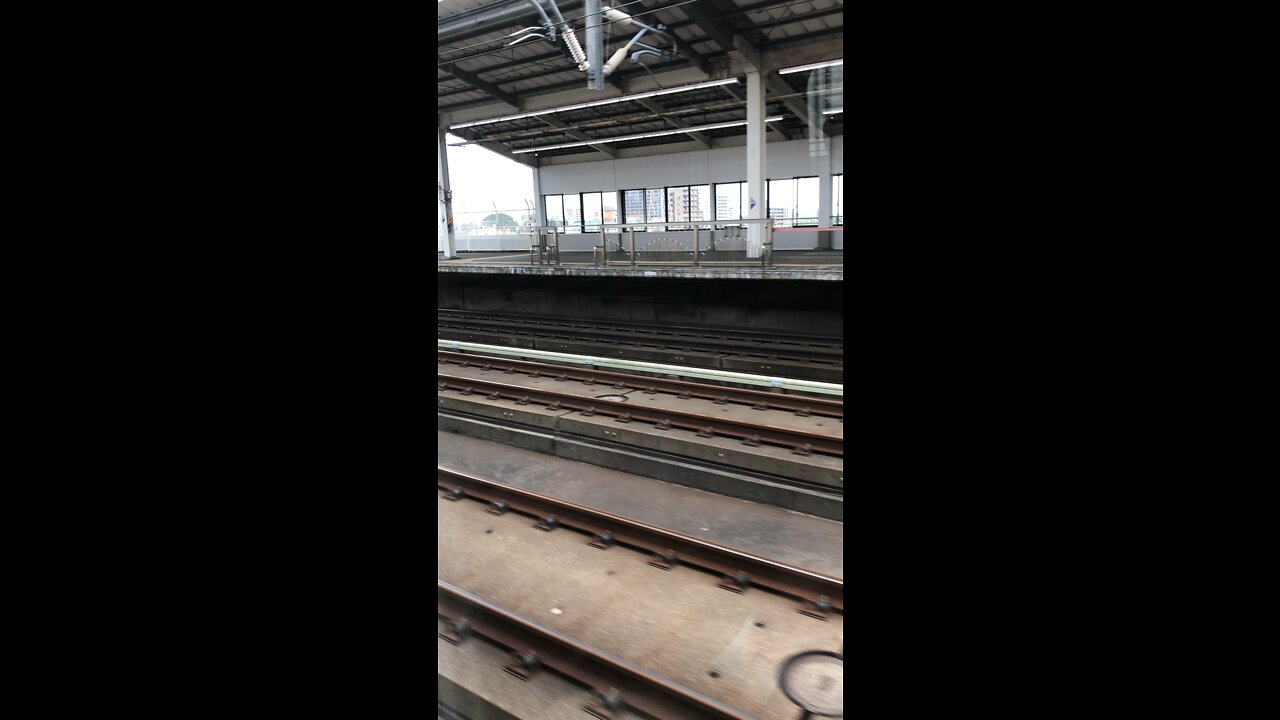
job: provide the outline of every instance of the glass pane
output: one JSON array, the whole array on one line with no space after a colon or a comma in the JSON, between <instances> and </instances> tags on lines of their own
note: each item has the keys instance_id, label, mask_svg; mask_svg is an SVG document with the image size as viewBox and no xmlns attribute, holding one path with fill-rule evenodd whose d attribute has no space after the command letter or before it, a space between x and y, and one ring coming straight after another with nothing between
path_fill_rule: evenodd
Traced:
<instances>
[{"instance_id":1,"label":"glass pane","mask_svg":"<svg viewBox=\"0 0 1280 720\"><path fill-rule=\"evenodd\" d=\"M672 222L686 222L689 220L688 211L688 203L689 187L667 188L667 219Z\"/></svg>"},{"instance_id":2,"label":"glass pane","mask_svg":"<svg viewBox=\"0 0 1280 720\"><path fill-rule=\"evenodd\" d=\"M619 218L618 209L618 193L615 191L607 191L602 193L602 212L603 220L606 225L615 224L621 224L622 220ZM607 228L606 232L618 232L618 228Z\"/></svg>"},{"instance_id":3,"label":"glass pane","mask_svg":"<svg viewBox=\"0 0 1280 720\"><path fill-rule=\"evenodd\" d=\"M575 194L563 196L565 224L569 232L581 232L582 213L581 209L579 196Z\"/></svg>"},{"instance_id":4,"label":"glass pane","mask_svg":"<svg viewBox=\"0 0 1280 720\"><path fill-rule=\"evenodd\" d=\"M544 197L544 203L546 222L548 226L562 226L564 223L563 212L560 195L549 195Z\"/></svg>"},{"instance_id":5,"label":"glass pane","mask_svg":"<svg viewBox=\"0 0 1280 720\"><path fill-rule=\"evenodd\" d=\"M601 193L598 192L594 193L582 193L582 204L583 220L586 232L599 232L602 220Z\"/></svg>"},{"instance_id":6,"label":"glass pane","mask_svg":"<svg viewBox=\"0 0 1280 720\"><path fill-rule=\"evenodd\" d=\"M646 208L647 220L650 222L664 222L666 218L665 211L665 194L662 188L655 188L646 190ZM661 230L664 228L656 227L652 227L651 230Z\"/></svg>"},{"instance_id":7,"label":"glass pane","mask_svg":"<svg viewBox=\"0 0 1280 720\"><path fill-rule=\"evenodd\" d=\"M625 218L625 223L643 223L645 220L645 190L629 190L624 192Z\"/></svg>"},{"instance_id":8,"label":"glass pane","mask_svg":"<svg viewBox=\"0 0 1280 720\"><path fill-rule=\"evenodd\" d=\"M814 177L796 178L796 204L795 208L796 226L802 226L817 227L819 219L819 177Z\"/></svg>"},{"instance_id":9,"label":"glass pane","mask_svg":"<svg viewBox=\"0 0 1280 720\"><path fill-rule=\"evenodd\" d=\"M774 227L791 227L794 219L794 211L795 183L792 179L768 180L767 196L768 206L768 217L774 218Z\"/></svg>"},{"instance_id":10,"label":"glass pane","mask_svg":"<svg viewBox=\"0 0 1280 720\"><path fill-rule=\"evenodd\" d=\"M712 219L710 208L711 199L710 192L710 186L706 185L694 186L689 188L689 206L690 220L694 222L706 222Z\"/></svg>"},{"instance_id":11,"label":"glass pane","mask_svg":"<svg viewBox=\"0 0 1280 720\"><path fill-rule=\"evenodd\" d=\"M716 203L716 220L720 221L741 219L741 196L742 192L741 183L723 183L715 185Z\"/></svg>"}]
</instances>

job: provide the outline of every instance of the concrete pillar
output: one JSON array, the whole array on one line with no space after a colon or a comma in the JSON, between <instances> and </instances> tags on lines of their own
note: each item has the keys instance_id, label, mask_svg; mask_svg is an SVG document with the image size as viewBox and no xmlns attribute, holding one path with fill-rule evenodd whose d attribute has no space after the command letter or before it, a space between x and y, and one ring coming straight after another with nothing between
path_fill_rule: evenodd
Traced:
<instances>
[{"instance_id":1,"label":"concrete pillar","mask_svg":"<svg viewBox=\"0 0 1280 720\"><path fill-rule=\"evenodd\" d=\"M534 169L534 221L535 225L540 227L546 225L545 210L545 204L541 184L541 166L540 159L534 158L537 165ZM538 243L540 247L545 248L546 244L545 235L539 233L538 238Z\"/></svg>"},{"instance_id":2,"label":"concrete pillar","mask_svg":"<svg viewBox=\"0 0 1280 720\"><path fill-rule=\"evenodd\" d=\"M832 191L831 152L824 152L816 156L810 155L810 167L819 177L819 214L818 227L831 227L831 216L833 208L832 197ZM832 231L819 231L818 236L818 249L829 250L832 246Z\"/></svg>"},{"instance_id":3,"label":"concrete pillar","mask_svg":"<svg viewBox=\"0 0 1280 720\"><path fill-rule=\"evenodd\" d=\"M767 217L767 209L765 199L765 163L766 159L765 122L765 88L763 75L759 72L747 72L747 137L746 148L747 158L746 169L748 193L748 207L745 215L750 219L761 219ZM761 258L764 239L764 227L759 224L749 224L747 235L747 258Z\"/></svg>"},{"instance_id":4,"label":"concrete pillar","mask_svg":"<svg viewBox=\"0 0 1280 720\"><path fill-rule=\"evenodd\" d=\"M546 226L545 209L545 205L541 185L541 164L538 160L538 166L534 168L534 215L535 223L539 226Z\"/></svg>"},{"instance_id":5,"label":"concrete pillar","mask_svg":"<svg viewBox=\"0 0 1280 720\"><path fill-rule=\"evenodd\" d=\"M448 169L447 154L446 128L438 128L438 176L440 196L440 200L443 204L446 227L447 241L445 252L445 259L457 257L455 234L454 230L450 182Z\"/></svg>"}]
</instances>

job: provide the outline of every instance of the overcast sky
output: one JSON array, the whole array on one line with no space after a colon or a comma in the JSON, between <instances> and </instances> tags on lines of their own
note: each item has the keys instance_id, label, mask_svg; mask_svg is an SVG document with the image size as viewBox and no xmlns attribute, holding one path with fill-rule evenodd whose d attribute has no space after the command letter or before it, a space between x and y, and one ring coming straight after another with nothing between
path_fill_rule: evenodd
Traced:
<instances>
[{"instance_id":1,"label":"overcast sky","mask_svg":"<svg viewBox=\"0 0 1280 720\"><path fill-rule=\"evenodd\" d=\"M448 161L455 215L465 212L493 212L495 208L502 211L518 210L525 213L527 207L525 201L531 205L535 202L533 184L533 168L513 161L474 144L460 147L447 147ZM452 144L466 142L452 134L447 134L447 143Z\"/></svg>"}]
</instances>

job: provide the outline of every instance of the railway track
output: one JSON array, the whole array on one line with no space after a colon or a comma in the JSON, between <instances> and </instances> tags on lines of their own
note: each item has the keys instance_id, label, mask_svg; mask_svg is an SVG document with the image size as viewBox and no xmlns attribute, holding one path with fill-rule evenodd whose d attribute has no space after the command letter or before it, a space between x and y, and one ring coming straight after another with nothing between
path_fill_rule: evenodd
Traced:
<instances>
[{"instance_id":1,"label":"railway track","mask_svg":"<svg viewBox=\"0 0 1280 720\"><path fill-rule=\"evenodd\" d=\"M745 331L732 333L717 329L674 328L564 319L500 317L454 311L438 311L437 330L439 338L515 347L522 347L619 357L840 382L843 378L843 342L837 338L791 337Z\"/></svg>"},{"instance_id":2,"label":"railway track","mask_svg":"<svg viewBox=\"0 0 1280 720\"><path fill-rule=\"evenodd\" d=\"M802 416L815 415L843 419L843 402L815 397L789 395L661 378L647 377L608 371L502 358L498 359L455 352L437 351L438 364L456 364L462 367L471 366L502 371L508 374L518 373L533 378L544 376L561 380L573 380L589 385L600 384L619 389L641 390L647 394L661 393L684 398L696 398L710 400L719 404L740 404L766 410L774 409L792 412Z\"/></svg>"},{"instance_id":3,"label":"railway track","mask_svg":"<svg viewBox=\"0 0 1280 720\"><path fill-rule=\"evenodd\" d=\"M751 716L630 662L510 611L438 579L438 616L445 619L446 630L439 635L451 643L460 643L473 633L512 650L512 662L503 670L524 680L545 667L593 689L596 700L583 708L596 717L608 720L616 710L627 708L664 720L750 720Z\"/></svg>"},{"instance_id":4,"label":"railway track","mask_svg":"<svg viewBox=\"0 0 1280 720\"><path fill-rule=\"evenodd\" d=\"M767 444L787 448L800 455L816 453L843 458L843 443L842 438L801 429L770 424L766 418L751 422L696 412L667 408L630 406L558 390L536 388L478 378L453 376L438 370L437 381L438 392L454 391L464 395L481 394L491 399L506 399L521 404L537 404L552 410L569 410L592 416L597 414L612 417L619 422L642 422L663 430L677 428L695 432L704 437L722 436L738 439L747 445ZM496 369L511 361L502 360L492 364Z\"/></svg>"},{"instance_id":5,"label":"railway track","mask_svg":"<svg viewBox=\"0 0 1280 720\"><path fill-rule=\"evenodd\" d=\"M731 330L701 326L690 326L665 323L660 325L619 321L596 320L586 321L580 318L556 316L525 316L508 314L438 309L438 317L509 322L532 327L547 326L570 326L585 329L605 329L649 335L659 338L688 339L707 338L738 342L766 342L798 347L814 346L821 349L834 348L842 350L843 344L840 338L832 336L769 332L736 329Z\"/></svg>"},{"instance_id":6,"label":"railway track","mask_svg":"<svg viewBox=\"0 0 1280 720\"><path fill-rule=\"evenodd\" d=\"M443 499L449 501L473 500L488 505L487 512L497 515L514 512L536 519L538 528L549 531L562 527L588 534L592 546L606 551L616 545L651 555L650 566L668 570L677 564L695 567L720 577L719 587L735 592L743 592L754 586L799 600L798 612L822 621L831 612L843 613L843 581L775 560L592 508L438 466L437 486L446 493Z\"/></svg>"}]
</instances>

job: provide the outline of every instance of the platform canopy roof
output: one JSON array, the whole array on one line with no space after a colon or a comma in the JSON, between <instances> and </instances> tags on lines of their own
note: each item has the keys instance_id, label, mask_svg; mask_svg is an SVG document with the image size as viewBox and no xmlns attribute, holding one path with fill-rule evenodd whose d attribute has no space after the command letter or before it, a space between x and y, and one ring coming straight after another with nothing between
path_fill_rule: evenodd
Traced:
<instances>
[{"instance_id":1,"label":"platform canopy roof","mask_svg":"<svg viewBox=\"0 0 1280 720\"><path fill-rule=\"evenodd\" d=\"M650 55L626 59L604 82L603 90L589 90L586 76L559 35L554 44L545 38L545 24L533 0L438 0L438 110L440 127L466 140L530 165L580 161L743 144L746 131L746 72L765 71L767 116L770 141L843 133L843 64L783 73L776 71L843 59L843 0L600 0L603 4L674 36L673 42L648 34L639 41L673 53L669 60ZM586 49L586 13L584 0L559 0L558 12ZM634 38L637 29L606 20L602 27L605 61ZM549 20L559 25L546 0L540 0ZM634 95L646 96L620 102L598 102Z\"/></svg>"}]
</instances>

